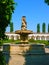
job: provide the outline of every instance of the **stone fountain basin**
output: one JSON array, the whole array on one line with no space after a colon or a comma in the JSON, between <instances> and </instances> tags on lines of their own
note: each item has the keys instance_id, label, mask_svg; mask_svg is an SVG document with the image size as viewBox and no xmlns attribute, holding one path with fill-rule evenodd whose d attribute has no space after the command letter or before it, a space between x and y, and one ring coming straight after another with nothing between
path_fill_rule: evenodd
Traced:
<instances>
[{"instance_id":1,"label":"stone fountain basin","mask_svg":"<svg viewBox=\"0 0 49 65\"><path fill-rule=\"evenodd\" d=\"M10 51L10 54L23 54L21 55L25 54L23 55L30 54L44 54L45 52L45 45L43 44L4 44L3 47L3 52L9 54Z\"/></svg>"},{"instance_id":2,"label":"stone fountain basin","mask_svg":"<svg viewBox=\"0 0 49 65\"><path fill-rule=\"evenodd\" d=\"M3 53L6 59L7 64L11 65L31 65L29 64L33 65L38 65L38 62L39 64L42 60L43 62L43 55L45 55L45 45L43 44L4 44L3 47ZM45 59L45 56L44 57ZM42 58L42 59L41 60L41 58ZM28 64L26 64L26 63L27 63ZM35 63L36 63L37 64L35 64ZM43 64L42 63L42 65L43 65Z\"/></svg>"},{"instance_id":3,"label":"stone fountain basin","mask_svg":"<svg viewBox=\"0 0 49 65\"><path fill-rule=\"evenodd\" d=\"M23 34L21 33L28 34L32 34L33 32L29 30L18 30L14 32L17 34Z\"/></svg>"}]
</instances>

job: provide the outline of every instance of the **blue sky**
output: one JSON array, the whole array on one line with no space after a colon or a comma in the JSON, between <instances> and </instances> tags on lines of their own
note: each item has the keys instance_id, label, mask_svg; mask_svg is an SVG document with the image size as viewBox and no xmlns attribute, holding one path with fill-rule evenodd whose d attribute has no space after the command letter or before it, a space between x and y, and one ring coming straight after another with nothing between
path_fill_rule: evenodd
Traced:
<instances>
[{"instance_id":1,"label":"blue sky","mask_svg":"<svg viewBox=\"0 0 49 65\"><path fill-rule=\"evenodd\" d=\"M44 0L15 0L13 1L17 2L17 7L15 4L15 9L13 15L12 16L12 20L11 21L13 22L14 26L14 31L21 29L21 20L22 16L26 16L27 25L27 29L29 30L33 30L31 31L36 32L37 28L37 24L40 23L40 29L42 32L42 23L45 22L46 24L46 31L47 31L49 20L49 7L45 2L44 4ZM6 30L8 33L10 29L9 25Z\"/></svg>"}]
</instances>

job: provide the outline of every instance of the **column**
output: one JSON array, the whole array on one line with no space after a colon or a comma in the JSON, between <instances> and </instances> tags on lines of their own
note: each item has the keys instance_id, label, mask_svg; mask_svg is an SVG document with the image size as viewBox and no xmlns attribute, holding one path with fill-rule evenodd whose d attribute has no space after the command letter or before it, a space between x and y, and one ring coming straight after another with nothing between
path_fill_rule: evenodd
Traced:
<instances>
[{"instance_id":1,"label":"column","mask_svg":"<svg viewBox=\"0 0 49 65\"><path fill-rule=\"evenodd\" d=\"M14 40L17 40L16 36L14 36Z\"/></svg>"},{"instance_id":2,"label":"column","mask_svg":"<svg viewBox=\"0 0 49 65\"><path fill-rule=\"evenodd\" d=\"M46 36L45 39L46 41Z\"/></svg>"},{"instance_id":3,"label":"column","mask_svg":"<svg viewBox=\"0 0 49 65\"><path fill-rule=\"evenodd\" d=\"M10 34L9 39L11 39L11 35Z\"/></svg>"},{"instance_id":4,"label":"column","mask_svg":"<svg viewBox=\"0 0 49 65\"><path fill-rule=\"evenodd\" d=\"M40 39L41 41L41 36Z\"/></svg>"},{"instance_id":5,"label":"column","mask_svg":"<svg viewBox=\"0 0 49 65\"><path fill-rule=\"evenodd\" d=\"M36 40L36 36L34 39Z\"/></svg>"}]
</instances>

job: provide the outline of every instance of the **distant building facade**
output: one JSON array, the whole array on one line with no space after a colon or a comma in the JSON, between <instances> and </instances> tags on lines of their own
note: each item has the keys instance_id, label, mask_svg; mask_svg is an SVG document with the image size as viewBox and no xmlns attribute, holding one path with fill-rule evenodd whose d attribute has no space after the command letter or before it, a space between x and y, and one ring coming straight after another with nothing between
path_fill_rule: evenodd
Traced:
<instances>
[{"instance_id":1,"label":"distant building facade","mask_svg":"<svg viewBox=\"0 0 49 65\"><path fill-rule=\"evenodd\" d=\"M29 34L28 37L28 39L41 40L49 40L49 33L32 33L34 34ZM16 40L20 39L20 35L18 34L13 33L15 32L9 33L11 32L6 32L5 35L6 35L8 39L12 39Z\"/></svg>"}]
</instances>

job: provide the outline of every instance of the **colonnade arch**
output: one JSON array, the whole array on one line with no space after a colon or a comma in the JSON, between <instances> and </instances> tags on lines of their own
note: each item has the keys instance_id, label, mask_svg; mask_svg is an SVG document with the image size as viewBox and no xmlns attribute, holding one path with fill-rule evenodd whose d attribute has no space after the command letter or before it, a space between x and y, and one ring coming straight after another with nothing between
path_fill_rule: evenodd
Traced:
<instances>
[{"instance_id":1,"label":"colonnade arch","mask_svg":"<svg viewBox=\"0 0 49 65\"><path fill-rule=\"evenodd\" d=\"M29 34L28 39L40 40L49 40L49 34L44 33L42 34L38 33L40 34L36 33L35 35L34 33L30 35ZM20 39L20 35L13 33L15 34L8 33L10 34L6 34L7 36L7 38L12 39L13 38L15 40Z\"/></svg>"}]
</instances>

